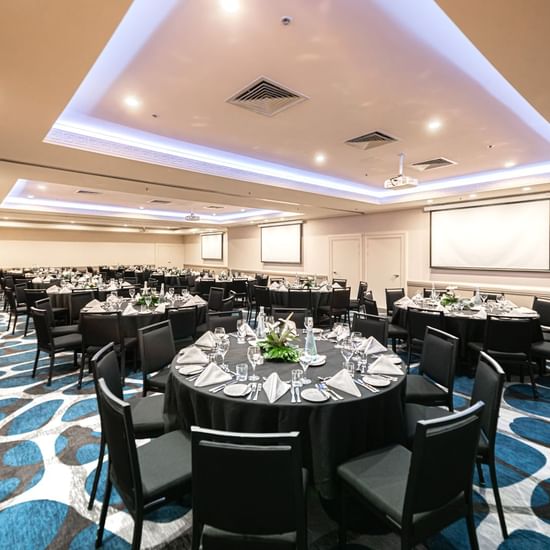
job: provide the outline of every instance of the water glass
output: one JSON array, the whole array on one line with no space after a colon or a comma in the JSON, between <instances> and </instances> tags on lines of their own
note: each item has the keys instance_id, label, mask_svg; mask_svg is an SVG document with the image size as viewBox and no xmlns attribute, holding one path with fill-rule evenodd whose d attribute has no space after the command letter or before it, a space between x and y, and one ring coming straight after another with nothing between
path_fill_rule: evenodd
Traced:
<instances>
[{"instance_id":1,"label":"water glass","mask_svg":"<svg viewBox=\"0 0 550 550\"><path fill-rule=\"evenodd\" d=\"M340 350L343 357L345 361L345 367L353 376L353 363L349 362L354 353L353 345L349 339L347 339L342 342Z\"/></svg>"},{"instance_id":2,"label":"water glass","mask_svg":"<svg viewBox=\"0 0 550 550\"><path fill-rule=\"evenodd\" d=\"M248 375L248 364L246 363L240 363L236 365L236 380L239 382L243 382L247 381Z\"/></svg>"},{"instance_id":3,"label":"water glass","mask_svg":"<svg viewBox=\"0 0 550 550\"><path fill-rule=\"evenodd\" d=\"M246 329L245 331L246 324L246 321L242 319L238 319L236 324L237 332L237 342L240 344L246 343L245 342Z\"/></svg>"},{"instance_id":4,"label":"water glass","mask_svg":"<svg viewBox=\"0 0 550 550\"><path fill-rule=\"evenodd\" d=\"M304 319L304 327L306 330L311 329L314 327L314 322L313 317L309 316L306 316Z\"/></svg>"},{"instance_id":5,"label":"water glass","mask_svg":"<svg viewBox=\"0 0 550 550\"><path fill-rule=\"evenodd\" d=\"M135 288L130 288L129 291L129 295L131 300L133 300L135 295Z\"/></svg>"},{"instance_id":6,"label":"water glass","mask_svg":"<svg viewBox=\"0 0 550 550\"><path fill-rule=\"evenodd\" d=\"M225 329L224 327L215 327L214 332L214 337L219 341L223 340L226 336Z\"/></svg>"},{"instance_id":7,"label":"water glass","mask_svg":"<svg viewBox=\"0 0 550 550\"><path fill-rule=\"evenodd\" d=\"M259 361L261 357L261 349L257 346L250 346L247 351L247 357L252 367L252 374L248 379L253 382L259 380L259 376L255 372L256 365Z\"/></svg>"}]
</instances>

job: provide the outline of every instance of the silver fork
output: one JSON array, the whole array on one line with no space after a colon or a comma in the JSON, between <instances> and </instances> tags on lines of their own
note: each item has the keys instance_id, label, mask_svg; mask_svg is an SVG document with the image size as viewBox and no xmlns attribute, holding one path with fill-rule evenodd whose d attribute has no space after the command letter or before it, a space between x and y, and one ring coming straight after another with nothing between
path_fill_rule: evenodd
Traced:
<instances>
[{"instance_id":1,"label":"silver fork","mask_svg":"<svg viewBox=\"0 0 550 550\"><path fill-rule=\"evenodd\" d=\"M374 393L378 393L379 391L378 389L358 379L354 379L354 381L356 384L361 386L365 388Z\"/></svg>"},{"instance_id":2,"label":"silver fork","mask_svg":"<svg viewBox=\"0 0 550 550\"><path fill-rule=\"evenodd\" d=\"M333 390L333 389L328 387L325 382L320 382L319 385L321 390L325 391L326 392L330 395L336 400L343 400L344 398Z\"/></svg>"},{"instance_id":3,"label":"silver fork","mask_svg":"<svg viewBox=\"0 0 550 550\"><path fill-rule=\"evenodd\" d=\"M316 386L318 390L323 396L324 397L328 399L329 398L332 400L337 400L334 395L323 389L322 385L320 384L316 384Z\"/></svg>"},{"instance_id":4,"label":"silver fork","mask_svg":"<svg viewBox=\"0 0 550 550\"><path fill-rule=\"evenodd\" d=\"M258 383L256 388L256 392L253 398L254 402L255 401L257 400L260 393L262 389L262 383Z\"/></svg>"},{"instance_id":5,"label":"silver fork","mask_svg":"<svg viewBox=\"0 0 550 550\"><path fill-rule=\"evenodd\" d=\"M256 383L252 383L252 388L246 399L249 400L251 400L255 393L257 388L257 384Z\"/></svg>"},{"instance_id":6,"label":"silver fork","mask_svg":"<svg viewBox=\"0 0 550 550\"><path fill-rule=\"evenodd\" d=\"M295 403L297 402L296 397L296 393L297 387L295 386L291 386L291 403Z\"/></svg>"}]
</instances>

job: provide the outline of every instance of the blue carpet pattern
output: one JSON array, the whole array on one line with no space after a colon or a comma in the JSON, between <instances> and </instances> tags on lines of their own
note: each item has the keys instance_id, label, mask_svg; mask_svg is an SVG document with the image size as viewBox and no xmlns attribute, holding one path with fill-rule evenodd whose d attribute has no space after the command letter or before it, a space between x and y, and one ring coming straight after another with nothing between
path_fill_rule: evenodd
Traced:
<instances>
[{"instance_id":1,"label":"blue carpet pattern","mask_svg":"<svg viewBox=\"0 0 550 550\"><path fill-rule=\"evenodd\" d=\"M82 390L76 390L77 374L72 367L72 354L58 356L52 386L47 387L47 357L42 358L36 379L31 378L35 349L34 334L22 338L24 321L18 324L15 336L0 332L0 549L93 549L105 478L104 468L94 508L88 512L87 504L97 461L100 427L91 375L86 377ZM476 524L481 549L511 549L532 550L550 547L550 376L538 379L539 401L533 401L530 386L515 381L506 384L500 420L497 447L497 470L510 538L503 542L488 473L485 477L488 487L480 487L475 476ZM144 527L142 548L190 548L191 514L189 506L172 505L147 515ZM107 519L104 547L109 549L130 548L133 522L114 491ZM336 547L336 526L324 513L319 504L314 501L309 512L310 549L326 550ZM465 523L461 520L428 541L424 547L437 550L469 548ZM385 532L370 535L350 534L348 548L399 549L398 537ZM467 405L473 381L465 376L456 380L455 407L462 408ZM140 376L129 376L126 392L129 396L140 389ZM0 331L6 329L7 317L0 313Z\"/></svg>"}]
</instances>

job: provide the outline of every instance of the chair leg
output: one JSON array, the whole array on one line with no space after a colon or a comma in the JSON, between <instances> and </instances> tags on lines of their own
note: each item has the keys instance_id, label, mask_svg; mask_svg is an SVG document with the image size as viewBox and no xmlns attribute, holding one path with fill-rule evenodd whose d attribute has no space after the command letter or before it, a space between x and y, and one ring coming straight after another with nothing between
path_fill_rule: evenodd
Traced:
<instances>
[{"instance_id":1,"label":"chair leg","mask_svg":"<svg viewBox=\"0 0 550 550\"><path fill-rule=\"evenodd\" d=\"M137 511L134 520L134 527L132 543L132 550L139 550L141 545L141 541L143 522L143 507L140 507Z\"/></svg>"},{"instance_id":2,"label":"chair leg","mask_svg":"<svg viewBox=\"0 0 550 550\"><path fill-rule=\"evenodd\" d=\"M12 313L10 309L8 323L6 330L6 332L10 332L9 331L11 325L12 317Z\"/></svg>"},{"instance_id":3,"label":"chair leg","mask_svg":"<svg viewBox=\"0 0 550 550\"><path fill-rule=\"evenodd\" d=\"M470 546L472 550L479 550L479 548L476 531L473 514L473 509L472 494L466 497L466 501L467 508L466 519L468 531Z\"/></svg>"},{"instance_id":4,"label":"chair leg","mask_svg":"<svg viewBox=\"0 0 550 550\"><path fill-rule=\"evenodd\" d=\"M102 504L98 529L96 537L95 547L99 549L102 545L102 542L105 523L107 512L109 505L110 497L112 488L112 484L109 473L108 474L103 503Z\"/></svg>"},{"instance_id":5,"label":"chair leg","mask_svg":"<svg viewBox=\"0 0 550 550\"><path fill-rule=\"evenodd\" d=\"M120 371L121 382L122 386L124 386L126 367L126 351L124 347L121 352Z\"/></svg>"},{"instance_id":6,"label":"chair leg","mask_svg":"<svg viewBox=\"0 0 550 550\"><path fill-rule=\"evenodd\" d=\"M29 314L27 314L25 323L24 336L25 337L27 336L29 324Z\"/></svg>"},{"instance_id":7,"label":"chair leg","mask_svg":"<svg viewBox=\"0 0 550 550\"><path fill-rule=\"evenodd\" d=\"M16 326L18 317L17 313L14 314L13 326L12 335L16 334L15 333Z\"/></svg>"},{"instance_id":8,"label":"chair leg","mask_svg":"<svg viewBox=\"0 0 550 550\"><path fill-rule=\"evenodd\" d=\"M528 361L528 370L531 382L531 383L533 394L535 400L538 399L538 394L534 380L533 368L532 363L531 361Z\"/></svg>"},{"instance_id":9,"label":"chair leg","mask_svg":"<svg viewBox=\"0 0 550 550\"><path fill-rule=\"evenodd\" d=\"M105 437L102 431L100 442L100 447L97 466L96 467L96 471L94 477L92 488L88 505L88 510L92 509L95 498L100 477L104 458L105 452Z\"/></svg>"},{"instance_id":10,"label":"chair leg","mask_svg":"<svg viewBox=\"0 0 550 550\"><path fill-rule=\"evenodd\" d=\"M347 520L348 500L348 496L342 483L339 496L340 500L340 511L338 525L338 549L344 549L346 545Z\"/></svg>"},{"instance_id":11,"label":"chair leg","mask_svg":"<svg viewBox=\"0 0 550 550\"><path fill-rule=\"evenodd\" d=\"M81 357L81 361L79 374L78 387L77 385L79 391L80 390L82 386L83 376L86 360L86 354L82 352Z\"/></svg>"},{"instance_id":12,"label":"chair leg","mask_svg":"<svg viewBox=\"0 0 550 550\"><path fill-rule=\"evenodd\" d=\"M35 377L39 359L40 352L40 348L37 347L37 350L34 363L32 374L32 378L34 378Z\"/></svg>"},{"instance_id":13,"label":"chair leg","mask_svg":"<svg viewBox=\"0 0 550 550\"><path fill-rule=\"evenodd\" d=\"M478 461L476 461L477 470L480 486L485 486L484 473L483 475L482 463Z\"/></svg>"},{"instance_id":14,"label":"chair leg","mask_svg":"<svg viewBox=\"0 0 550 550\"><path fill-rule=\"evenodd\" d=\"M504 539L506 539L508 536L504 513L499 490L496 472L495 459L492 454L489 458L488 464L491 478L491 482L493 489L500 524L502 533Z\"/></svg>"},{"instance_id":15,"label":"chair leg","mask_svg":"<svg viewBox=\"0 0 550 550\"><path fill-rule=\"evenodd\" d=\"M50 355L50 362L49 369L47 386L50 386L51 384L53 372L54 363L55 359L55 354L53 351Z\"/></svg>"}]
</instances>

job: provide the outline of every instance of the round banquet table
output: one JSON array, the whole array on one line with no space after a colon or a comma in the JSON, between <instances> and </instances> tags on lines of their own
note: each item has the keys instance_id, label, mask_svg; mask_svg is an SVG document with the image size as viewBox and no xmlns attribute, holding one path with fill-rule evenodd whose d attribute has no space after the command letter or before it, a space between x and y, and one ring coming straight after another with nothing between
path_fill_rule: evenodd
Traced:
<instances>
[{"instance_id":1,"label":"round banquet table","mask_svg":"<svg viewBox=\"0 0 550 550\"><path fill-rule=\"evenodd\" d=\"M362 397L354 397L342 391L336 390L344 399L340 401L329 400L321 403L303 402L292 404L289 391L274 403L269 403L264 391L260 393L257 401L228 397L222 391L215 393L208 392L211 387L197 388L176 371L174 358L165 394L165 421L170 430L179 428L189 431L192 425L213 429L242 432L275 433L297 430L301 433L304 462L312 474L313 483L323 498L332 499L336 497L337 480L336 469L338 465L367 451L403 441L403 407L406 376L375 393L358 386ZM318 353L327 355L326 365L318 367L310 367L307 372L309 378L316 383L318 376L330 376L342 369L342 356L331 342L317 341ZM293 369L299 368L298 364L278 363L266 361L255 369L261 381L273 371L277 372L283 381L289 381ZM247 344L237 344L235 339L231 336L231 347L226 356L226 362L233 371L235 364L246 361Z\"/></svg>"}]
</instances>

